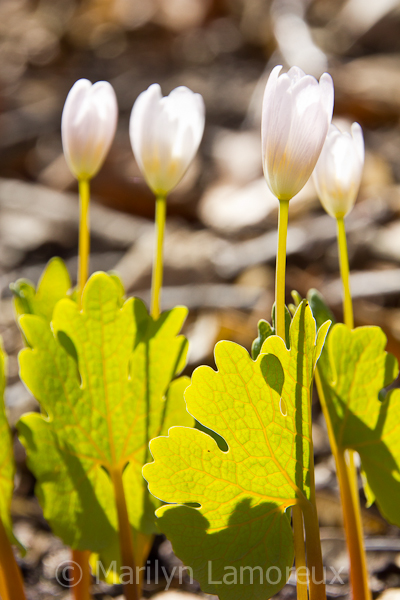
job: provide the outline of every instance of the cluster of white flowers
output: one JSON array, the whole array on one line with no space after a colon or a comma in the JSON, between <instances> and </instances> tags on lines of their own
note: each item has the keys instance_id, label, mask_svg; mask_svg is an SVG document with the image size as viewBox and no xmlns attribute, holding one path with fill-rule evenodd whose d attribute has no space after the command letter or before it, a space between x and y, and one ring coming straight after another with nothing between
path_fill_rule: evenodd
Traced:
<instances>
[{"instance_id":1,"label":"cluster of white flowers","mask_svg":"<svg viewBox=\"0 0 400 600\"><path fill-rule=\"evenodd\" d=\"M340 132L338 128L331 124L334 98L334 90L332 78L325 72L318 81L297 67L292 67L287 74L279 75L282 66L277 66L272 71L265 89L262 113L262 148L264 175L270 189L279 200L289 200L300 191L312 174L317 193L326 211L334 218L342 218L348 214L354 205L359 189L364 161L364 142L361 128L358 123L352 123L351 134Z\"/></svg>"},{"instance_id":2,"label":"cluster of white flowers","mask_svg":"<svg viewBox=\"0 0 400 600\"><path fill-rule=\"evenodd\" d=\"M280 201L288 201L300 191L313 173L317 192L326 211L336 218L343 218L353 207L359 189L364 159L364 143L361 127L355 122L350 133L341 133L331 122L334 98L333 79L325 72L318 81L297 67L293 67L285 74L280 74L282 67L277 65L272 71L266 86L262 110L262 159L265 178L270 189ZM159 84L153 84L137 98L132 110L129 131L132 148L139 166L148 185L157 196L166 196L180 181L197 152L203 135L205 120L205 108L202 96L184 87L175 88L167 97L163 97ZM98 172L108 152L115 134L118 114L117 100L112 86L106 81L93 84L82 78L73 85L65 104L62 119L62 135L65 157L72 172L77 179L90 179Z\"/></svg>"},{"instance_id":3,"label":"cluster of white flowers","mask_svg":"<svg viewBox=\"0 0 400 600\"><path fill-rule=\"evenodd\" d=\"M148 185L156 195L167 195L180 181L195 156L203 135L205 120L205 108L202 96L183 86L176 88L166 97L162 97L160 85L153 84L137 98L132 110L129 129L131 144L138 164ZM90 179L99 171L110 148L116 129L118 114L116 95L111 85L104 81L92 85L90 81L82 79L76 82L67 96L62 117L62 138L65 157L73 175L78 179Z\"/></svg>"}]
</instances>

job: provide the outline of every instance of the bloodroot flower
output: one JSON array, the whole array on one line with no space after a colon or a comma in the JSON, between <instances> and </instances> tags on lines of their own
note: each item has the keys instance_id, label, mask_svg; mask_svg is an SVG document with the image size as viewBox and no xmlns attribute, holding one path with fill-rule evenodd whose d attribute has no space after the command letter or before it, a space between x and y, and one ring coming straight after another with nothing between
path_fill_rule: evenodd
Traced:
<instances>
[{"instance_id":1,"label":"bloodroot flower","mask_svg":"<svg viewBox=\"0 0 400 600\"><path fill-rule=\"evenodd\" d=\"M324 143L332 117L334 92L332 77L326 73L322 75L319 82L312 76L305 74L299 67L292 67L287 74L279 75L282 66L276 66L271 73L265 89L262 112L262 149L264 176L271 191L280 200L288 201L301 190L310 177L317 161Z\"/></svg>"},{"instance_id":2,"label":"bloodroot flower","mask_svg":"<svg viewBox=\"0 0 400 600\"><path fill-rule=\"evenodd\" d=\"M156 196L166 196L179 182L196 154L203 135L205 120L205 108L202 96L183 86L176 88L166 97L162 97L161 89L158 84L154 84L139 95L133 107L130 120L130 137L132 148L139 166L149 186Z\"/></svg>"},{"instance_id":3,"label":"bloodroot flower","mask_svg":"<svg viewBox=\"0 0 400 600\"><path fill-rule=\"evenodd\" d=\"M313 174L313 178L320 201L328 214L337 219L343 218L350 212L354 205L359 190L364 162L364 142L362 130L358 123L353 123L351 127L351 134L341 132L336 126L331 125L319 159Z\"/></svg>"},{"instance_id":4,"label":"bloodroot flower","mask_svg":"<svg viewBox=\"0 0 400 600\"><path fill-rule=\"evenodd\" d=\"M118 116L118 109L116 96L111 84L105 81L98 82L93 85L88 79L80 79L72 87L67 97L62 114L62 139L64 154L71 172L79 180L87 180L92 178L100 169L109 150L115 134Z\"/></svg>"}]
</instances>

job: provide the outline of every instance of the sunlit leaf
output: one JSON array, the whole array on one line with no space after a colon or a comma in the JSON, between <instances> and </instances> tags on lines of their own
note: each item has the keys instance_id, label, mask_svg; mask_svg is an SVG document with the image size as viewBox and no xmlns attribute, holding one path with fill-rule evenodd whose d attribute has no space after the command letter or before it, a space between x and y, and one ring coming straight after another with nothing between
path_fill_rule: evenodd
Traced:
<instances>
[{"instance_id":1,"label":"sunlit leaf","mask_svg":"<svg viewBox=\"0 0 400 600\"><path fill-rule=\"evenodd\" d=\"M385 352L386 336L379 327L360 327L350 331L344 324L336 324L331 329L318 366L325 399L338 451L352 449L360 454L362 471L367 483L366 492L368 503L373 503L374 497L382 513L388 520L400 527L400 390L393 390L385 394L384 388L391 384L398 374L398 365L394 356ZM318 322L326 318L326 308L321 298L313 291L309 298L314 307L314 313Z\"/></svg>"},{"instance_id":2,"label":"sunlit leaf","mask_svg":"<svg viewBox=\"0 0 400 600\"><path fill-rule=\"evenodd\" d=\"M324 325L316 335L316 325L307 303L303 302L297 310L290 328L290 351L276 335L267 338L256 361L252 360L244 348L231 342L219 342L215 349L216 371L208 367L200 367L194 372L191 384L185 393L188 410L200 423L222 436L229 449L224 453L210 436L198 430L180 427L171 428L167 437L153 439L149 447L155 461L145 466L143 471L152 494L170 504L157 510L159 528L172 542L175 553L192 569L204 592L218 595L221 599L264 600L278 591L287 580L293 560L293 536L286 510L295 503L308 504L310 495L309 469L310 447L310 389L314 368L329 324Z\"/></svg>"},{"instance_id":3,"label":"sunlit leaf","mask_svg":"<svg viewBox=\"0 0 400 600\"><path fill-rule=\"evenodd\" d=\"M41 316L26 314L20 318L20 325L29 345L19 356L21 379L39 401L43 414L24 415L19 424L20 437L27 450L28 464L37 479L37 493L46 517L55 533L73 548L100 551L114 545L117 523L113 489L109 474L115 470L122 473L130 521L135 536L154 533L154 508L159 505L148 493L140 471L149 456L148 440L165 432L170 423L193 426L193 419L186 411L182 393L188 382L186 377L171 382L185 364L187 341L178 334L187 313L186 308L180 307L164 313L155 321L149 316L143 303L137 299L129 299L121 305L123 292L113 276L97 273L91 277L84 290L81 312L73 299L63 299L56 304L51 325Z\"/></svg>"},{"instance_id":4,"label":"sunlit leaf","mask_svg":"<svg viewBox=\"0 0 400 600\"><path fill-rule=\"evenodd\" d=\"M60 258L56 257L49 261L40 279L36 291L33 284L27 280L21 278L9 286L14 294L14 305L18 316L25 314L32 314L42 316L46 321L50 322L52 317L53 311L56 304L60 299L65 298L68 292L71 288L71 283L68 271L63 261Z\"/></svg>"}]
</instances>

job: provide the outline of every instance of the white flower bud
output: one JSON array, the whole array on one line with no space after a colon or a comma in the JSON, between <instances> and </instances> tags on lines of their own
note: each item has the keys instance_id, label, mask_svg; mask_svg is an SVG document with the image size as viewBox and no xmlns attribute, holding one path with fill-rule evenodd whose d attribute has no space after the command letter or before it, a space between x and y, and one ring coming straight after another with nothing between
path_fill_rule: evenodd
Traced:
<instances>
[{"instance_id":1,"label":"white flower bud","mask_svg":"<svg viewBox=\"0 0 400 600\"><path fill-rule=\"evenodd\" d=\"M161 89L158 84L154 84L139 95L133 107L130 120L130 138L133 151L137 162L149 186L156 195L165 196L178 184L196 154L203 135L205 120L205 108L202 96L183 86L176 88L166 97L162 97Z\"/></svg>"},{"instance_id":2,"label":"white flower bud","mask_svg":"<svg viewBox=\"0 0 400 600\"><path fill-rule=\"evenodd\" d=\"M359 190L364 162L364 142L362 130L358 123L354 123L351 127L351 134L341 132L336 126L331 125L323 148L313 174L313 178L318 195L325 210L334 218L343 218L350 212L354 205Z\"/></svg>"},{"instance_id":3,"label":"white flower bud","mask_svg":"<svg viewBox=\"0 0 400 600\"><path fill-rule=\"evenodd\" d=\"M115 134L118 116L118 109L116 96L112 87L108 82L102 81L98 82L93 85L87 79L80 79L72 87L67 97L62 114L62 139L64 154L70 170L77 179L90 179L97 173L102 165L109 150Z\"/></svg>"},{"instance_id":4,"label":"white flower bud","mask_svg":"<svg viewBox=\"0 0 400 600\"><path fill-rule=\"evenodd\" d=\"M319 82L312 76L305 74L299 67L292 67L287 74L279 75L282 66L277 66L272 70L265 89L262 112L262 151L264 175L268 185L274 195L280 200L289 200L301 190L310 177L317 161L325 140L332 117L334 92L332 77L325 72L321 77Z\"/></svg>"}]
</instances>

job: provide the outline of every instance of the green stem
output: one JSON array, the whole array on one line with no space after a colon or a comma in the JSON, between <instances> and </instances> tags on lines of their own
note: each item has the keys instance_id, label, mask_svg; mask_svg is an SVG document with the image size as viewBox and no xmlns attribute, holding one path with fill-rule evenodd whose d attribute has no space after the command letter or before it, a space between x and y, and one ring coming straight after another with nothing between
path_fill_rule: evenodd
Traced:
<instances>
[{"instance_id":1,"label":"green stem","mask_svg":"<svg viewBox=\"0 0 400 600\"><path fill-rule=\"evenodd\" d=\"M309 400L309 425L310 455L309 473L310 481L310 499L308 504L312 508L304 514L306 533L306 540L307 558L309 569L309 584L310 600L326 600L325 577L320 539L320 534L316 501L315 480L314 457L312 430L312 394L313 386L311 384Z\"/></svg>"},{"instance_id":2,"label":"green stem","mask_svg":"<svg viewBox=\"0 0 400 600\"><path fill-rule=\"evenodd\" d=\"M4 526L2 521L0 518L0 588L2 600L26 600L21 573L17 563L15 559L13 551Z\"/></svg>"},{"instance_id":3,"label":"green stem","mask_svg":"<svg viewBox=\"0 0 400 600\"><path fill-rule=\"evenodd\" d=\"M111 473L111 477L113 485L118 519L118 528L121 557L121 566L127 568L132 576L128 578L128 582L124 584L124 593L127 600L139 600L141 596L140 591L140 587L137 578L138 574L136 570L136 566L133 541L131 531L123 484L122 473L119 468L115 468Z\"/></svg>"},{"instance_id":4,"label":"green stem","mask_svg":"<svg viewBox=\"0 0 400 600\"><path fill-rule=\"evenodd\" d=\"M276 263L276 276L275 299L275 312L276 332L284 341L286 344L285 335L285 286L286 264L286 248L288 221L289 200L279 200L279 207L278 230L278 243Z\"/></svg>"},{"instance_id":5,"label":"green stem","mask_svg":"<svg viewBox=\"0 0 400 600\"><path fill-rule=\"evenodd\" d=\"M294 537L295 560L296 570L296 578L297 600L307 600L308 598L307 588L306 565L303 519L302 511L299 505L294 505L292 508L292 522Z\"/></svg>"},{"instance_id":6,"label":"green stem","mask_svg":"<svg viewBox=\"0 0 400 600\"><path fill-rule=\"evenodd\" d=\"M79 242L78 284L78 303L81 308L82 292L88 278L90 244L89 215L90 193L90 187L89 180L83 178L79 183L80 211Z\"/></svg>"},{"instance_id":7,"label":"green stem","mask_svg":"<svg viewBox=\"0 0 400 600\"><path fill-rule=\"evenodd\" d=\"M354 479L352 470L346 462L343 451L338 450L327 406L321 379L317 366L315 377L320 402L327 426L330 443L333 456L334 456L343 512L345 533L350 560L350 572L353 598L357 600L371 600L371 594L368 583L368 573L363 538L361 517L358 490L356 494L354 492Z\"/></svg>"},{"instance_id":8,"label":"green stem","mask_svg":"<svg viewBox=\"0 0 400 600\"><path fill-rule=\"evenodd\" d=\"M71 586L73 589L74 600L90 600L91 596L90 597L91 574L89 563L90 551L86 551L72 550L72 577Z\"/></svg>"},{"instance_id":9,"label":"green stem","mask_svg":"<svg viewBox=\"0 0 400 600\"><path fill-rule=\"evenodd\" d=\"M353 597L359 600L371 600L371 594L368 584L368 574L363 535L360 504L357 482L357 472L354 461L354 452L349 450L349 462L345 460L344 451L337 448L332 428L328 426L328 431L333 455L335 459L344 517L344 523L347 543L350 559L350 568ZM350 271L344 218L337 218L337 235L339 254L340 269L343 287L343 303L344 323L350 329L354 329L353 307L350 286ZM319 395L326 422L329 423L329 416L321 384L320 385Z\"/></svg>"},{"instance_id":10,"label":"green stem","mask_svg":"<svg viewBox=\"0 0 400 600\"><path fill-rule=\"evenodd\" d=\"M160 196L156 198L156 239L152 279L151 304L151 314L154 319L158 318L160 314L160 298L163 276L163 245L166 216L166 196Z\"/></svg>"},{"instance_id":11,"label":"green stem","mask_svg":"<svg viewBox=\"0 0 400 600\"><path fill-rule=\"evenodd\" d=\"M344 523L347 543L350 559L350 575L353 599L362 600L371 600L371 594L368 583L368 572L364 544L358 492L357 493L357 501L355 501L354 487L354 471L349 464L346 463L344 450L338 450L336 458L336 464L343 509Z\"/></svg>"},{"instance_id":12,"label":"green stem","mask_svg":"<svg viewBox=\"0 0 400 600\"><path fill-rule=\"evenodd\" d=\"M353 308L350 287L350 274L348 254L346 235L344 218L337 218L337 236L339 251L339 255L340 269L343 287L343 304L344 322L350 329L354 328Z\"/></svg>"},{"instance_id":13,"label":"green stem","mask_svg":"<svg viewBox=\"0 0 400 600\"><path fill-rule=\"evenodd\" d=\"M306 534L307 561L309 574L309 584L310 600L326 600L325 579L325 575L323 566L318 517L315 505L311 502L307 502L303 511Z\"/></svg>"},{"instance_id":14,"label":"green stem","mask_svg":"<svg viewBox=\"0 0 400 600\"><path fill-rule=\"evenodd\" d=\"M285 286L286 264L286 248L288 221L289 200L279 200L279 206L278 229L278 242L276 264L275 313L276 333L283 339L286 345L285 332ZM307 582L304 576L306 563L305 553L303 521L301 509L297 506L292 506L292 517L294 537L296 568L296 576L297 594L298 600L307 600Z\"/></svg>"}]
</instances>

